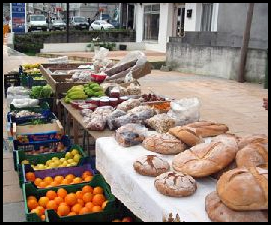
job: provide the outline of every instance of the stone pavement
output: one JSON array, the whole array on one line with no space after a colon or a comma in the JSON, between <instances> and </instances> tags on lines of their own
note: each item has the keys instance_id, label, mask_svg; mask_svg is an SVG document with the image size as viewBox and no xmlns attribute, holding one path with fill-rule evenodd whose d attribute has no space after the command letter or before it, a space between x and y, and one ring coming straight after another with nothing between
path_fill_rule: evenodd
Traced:
<instances>
[{"instance_id":1,"label":"stone pavement","mask_svg":"<svg viewBox=\"0 0 271 225\"><path fill-rule=\"evenodd\" d=\"M154 69L151 74L139 79L143 92L149 92L149 89L156 93L172 97L178 99L186 97L198 97L201 103L200 112L200 116L202 120L209 120L224 123L229 126L229 131L241 136L248 134L261 133L268 135L268 112L262 106L262 98L268 96L268 90L263 88L263 84L241 83L237 83L236 81L219 78L204 76L200 76L192 74L184 74L177 72L162 72ZM12 155L10 151L4 151L3 158L3 203L4 221L24 221L24 208L22 202L22 193L18 183L18 176L13 170ZM18 69L19 64L42 62L48 62L46 58L31 57L23 55L18 55L8 56L7 46L4 46L3 52L4 62L3 74L13 69ZM4 134L3 138L6 138L6 115L7 111L5 97L3 107L4 111L3 118L4 123L3 128Z\"/></svg>"}]
</instances>

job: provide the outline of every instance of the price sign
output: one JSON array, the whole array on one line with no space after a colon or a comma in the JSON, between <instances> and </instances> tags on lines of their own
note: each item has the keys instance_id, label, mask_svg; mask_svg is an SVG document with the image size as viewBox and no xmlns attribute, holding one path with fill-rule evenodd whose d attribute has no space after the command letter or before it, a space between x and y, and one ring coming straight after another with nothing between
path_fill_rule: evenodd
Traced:
<instances>
[{"instance_id":1,"label":"price sign","mask_svg":"<svg viewBox=\"0 0 271 225\"><path fill-rule=\"evenodd\" d=\"M11 3L11 8L12 26L12 32L19 33L25 32L26 28L26 10L25 3Z\"/></svg>"}]
</instances>

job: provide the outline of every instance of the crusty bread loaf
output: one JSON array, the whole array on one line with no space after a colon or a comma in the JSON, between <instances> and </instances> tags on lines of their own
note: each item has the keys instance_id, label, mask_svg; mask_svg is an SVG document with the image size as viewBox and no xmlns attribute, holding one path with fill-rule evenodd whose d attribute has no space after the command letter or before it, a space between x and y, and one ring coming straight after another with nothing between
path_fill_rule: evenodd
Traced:
<instances>
[{"instance_id":1,"label":"crusty bread loaf","mask_svg":"<svg viewBox=\"0 0 271 225\"><path fill-rule=\"evenodd\" d=\"M241 149L247 145L248 144L252 143L256 143L267 144L268 142L268 137L264 134L255 134L251 135L247 135L243 137L240 138L238 142L238 146L240 150Z\"/></svg>"},{"instance_id":2,"label":"crusty bread loaf","mask_svg":"<svg viewBox=\"0 0 271 225\"><path fill-rule=\"evenodd\" d=\"M170 168L170 166L168 162L159 157L155 155L144 155L146 156L142 156L136 160L133 164L133 166L136 172L142 175L147 176L153 176L155 177L163 173L168 171Z\"/></svg>"},{"instance_id":3,"label":"crusty bread loaf","mask_svg":"<svg viewBox=\"0 0 271 225\"><path fill-rule=\"evenodd\" d=\"M164 173L155 178L154 184L157 190L162 194L167 196L178 197L182 197L191 195L195 192L197 188L196 181L190 176L189 176L182 173L171 172Z\"/></svg>"},{"instance_id":4,"label":"crusty bread loaf","mask_svg":"<svg viewBox=\"0 0 271 225\"><path fill-rule=\"evenodd\" d=\"M224 173L230 170L237 168L237 166L235 161L234 159L231 163L224 168L219 171L218 172L211 175L211 177L218 180Z\"/></svg>"},{"instance_id":5,"label":"crusty bread loaf","mask_svg":"<svg viewBox=\"0 0 271 225\"><path fill-rule=\"evenodd\" d=\"M226 133L229 129L225 124L217 123L209 121L198 121L200 122L196 122L188 124L183 127L187 127L194 128L196 129L196 134L202 137L212 137L221 134Z\"/></svg>"},{"instance_id":6,"label":"crusty bread loaf","mask_svg":"<svg viewBox=\"0 0 271 225\"><path fill-rule=\"evenodd\" d=\"M258 143L250 143L243 148L238 151L236 155L236 159L235 160L238 167L251 167L256 166L254 167L265 165L268 163L268 153L266 148L262 144Z\"/></svg>"},{"instance_id":7,"label":"crusty bread loaf","mask_svg":"<svg viewBox=\"0 0 271 225\"><path fill-rule=\"evenodd\" d=\"M268 209L268 170L263 169L258 167L251 167L247 168L243 167L234 169L223 174L220 178L217 183L217 192L219 197L226 206L234 210L240 210L244 211Z\"/></svg>"},{"instance_id":8,"label":"crusty bread loaf","mask_svg":"<svg viewBox=\"0 0 271 225\"><path fill-rule=\"evenodd\" d=\"M238 148L237 144L232 137L225 137L223 142L221 141L213 141L210 143L201 143L177 155L173 158L172 165L175 170L184 173L188 174L194 177L203 177L208 176L219 171L225 167L233 161L237 152Z\"/></svg>"},{"instance_id":9,"label":"crusty bread loaf","mask_svg":"<svg viewBox=\"0 0 271 225\"><path fill-rule=\"evenodd\" d=\"M207 195L205 199L205 209L208 215L212 222L268 222L268 212L267 210L247 211L235 211L227 207L220 199L216 191L214 191Z\"/></svg>"},{"instance_id":10,"label":"crusty bread loaf","mask_svg":"<svg viewBox=\"0 0 271 225\"><path fill-rule=\"evenodd\" d=\"M155 152L162 154L169 155L174 155L179 153L185 150L187 147L184 143L172 135L168 133L164 133L162 134L155 134L145 138L145 139L142 144L143 147L150 151Z\"/></svg>"},{"instance_id":11,"label":"crusty bread loaf","mask_svg":"<svg viewBox=\"0 0 271 225\"><path fill-rule=\"evenodd\" d=\"M169 133L173 135L189 146L194 146L202 142L203 142L200 136L196 134L196 130L192 128L179 126L175 126L177 127L171 128L169 129Z\"/></svg>"}]
</instances>

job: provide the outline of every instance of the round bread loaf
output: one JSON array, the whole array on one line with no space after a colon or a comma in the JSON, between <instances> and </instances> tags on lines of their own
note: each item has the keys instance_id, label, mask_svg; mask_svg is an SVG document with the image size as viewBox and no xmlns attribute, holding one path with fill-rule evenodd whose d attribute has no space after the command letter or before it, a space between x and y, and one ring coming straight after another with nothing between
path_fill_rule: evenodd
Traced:
<instances>
[{"instance_id":1,"label":"round bread loaf","mask_svg":"<svg viewBox=\"0 0 271 225\"><path fill-rule=\"evenodd\" d=\"M235 211L227 207L220 199L216 191L214 191L207 195L205 199L205 209L208 215L212 222L268 222L268 212L267 210L247 211Z\"/></svg>"},{"instance_id":2,"label":"round bread loaf","mask_svg":"<svg viewBox=\"0 0 271 225\"><path fill-rule=\"evenodd\" d=\"M258 143L250 143L243 148L238 151L236 155L236 161L237 167L255 167L264 165L268 164L268 154L267 150L262 144Z\"/></svg>"},{"instance_id":3,"label":"round bread loaf","mask_svg":"<svg viewBox=\"0 0 271 225\"><path fill-rule=\"evenodd\" d=\"M238 149L237 144L234 137L225 137L219 141L213 141L210 143L201 143L175 156L174 157L172 163L174 170L184 173L188 174L193 177L198 177L196 178L208 176L219 171L228 165L234 160L236 153Z\"/></svg>"},{"instance_id":4,"label":"round bread loaf","mask_svg":"<svg viewBox=\"0 0 271 225\"><path fill-rule=\"evenodd\" d=\"M254 143L268 144L268 137L264 134L252 134L254 135L249 135L239 138L238 145L239 149L241 149L247 145L247 144Z\"/></svg>"},{"instance_id":5,"label":"round bread loaf","mask_svg":"<svg viewBox=\"0 0 271 225\"><path fill-rule=\"evenodd\" d=\"M172 172L168 172L162 174L155 178L154 184L157 190L162 194L167 196L178 197L190 196L191 195L196 191L197 187L196 182L191 176L180 173Z\"/></svg>"},{"instance_id":6,"label":"round bread loaf","mask_svg":"<svg viewBox=\"0 0 271 225\"><path fill-rule=\"evenodd\" d=\"M193 128L179 126L175 126L177 127L171 128L169 129L169 133L173 135L189 146L194 146L202 142L203 142L201 138L197 134L195 129Z\"/></svg>"},{"instance_id":7,"label":"round bread loaf","mask_svg":"<svg viewBox=\"0 0 271 225\"><path fill-rule=\"evenodd\" d=\"M257 167L251 167L247 168L243 167L234 169L223 174L220 178L217 183L217 192L219 197L224 204L228 207L234 210L244 210L242 211L257 210L268 209L268 170Z\"/></svg>"},{"instance_id":8,"label":"round bread loaf","mask_svg":"<svg viewBox=\"0 0 271 225\"><path fill-rule=\"evenodd\" d=\"M155 177L163 173L168 171L170 168L170 166L168 162L159 157L155 155L146 155L137 159L133 164L133 166L136 172L142 175L147 176L153 176Z\"/></svg>"},{"instance_id":9,"label":"round bread loaf","mask_svg":"<svg viewBox=\"0 0 271 225\"><path fill-rule=\"evenodd\" d=\"M162 154L168 155L177 154L185 150L186 149L186 145L182 142L173 136L168 133L163 133L165 134L158 134L152 135L146 138L145 139L142 144L144 148L145 148L150 151L155 152Z\"/></svg>"}]
</instances>

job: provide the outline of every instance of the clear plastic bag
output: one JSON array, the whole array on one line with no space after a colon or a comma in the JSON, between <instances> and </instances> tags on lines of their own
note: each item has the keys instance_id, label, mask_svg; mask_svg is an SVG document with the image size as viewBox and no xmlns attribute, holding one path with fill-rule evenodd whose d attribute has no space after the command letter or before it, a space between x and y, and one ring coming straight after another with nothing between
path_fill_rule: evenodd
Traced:
<instances>
[{"instance_id":1,"label":"clear plastic bag","mask_svg":"<svg viewBox=\"0 0 271 225\"><path fill-rule=\"evenodd\" d=\"M138 116L138 117L141 122L141 123L145 123L145 120L150 118L154 116L155 114L156 116L156 111L148 106L144 105L146 106L140 106L136 107L131 110L128 111L128 113L132 113Z\"/></svg>"},{"instance_id":2,"label":"clear plastic bag","mask_svg":"<svg viewBox=\"0 0 271 225\"><path fill-rule=\"evenodd\" d=\"M148 131L148 129L141 125L137 124L130 123L123 126L116 130L115 138L119 145L120 145L124 147L128 147L140 144L141 143L142 143L145 138Z\"/></svg>"},{"instance_id":3,"label":"clear plastic bag","mask_svg":"<svg viewBox=\"0 0 271 225\"><path fill-rule=\"evenodd\" d=\"M199 121L200 115L199 111L200 103L198 98L182 98L184 99L172 101L170 104L171 105L171 109L167 114L171 117L175 119L176 125L177 126L182 126L187 124L190 123Z\"/></svg>"},{"instance_id":4,"label":"clear plastic bag","mask_svg":"<svg viewBox=\"0 0 271 225\"><path fill-rule=\"evenodd\" d=\"M98 115L100 116L91 117L91 121L87 124L87 128L93 131L103 131L105 129L106 125L106 120L102 115Z\"/></svg>"},{"instance_id":5,"label":"clear plastic bag","mask_svg":"<svg viewBox=\"0 0 271 225\"><path fill-rule=\"evenodd\" d=\"M165 113L161 114L159 114L145 121L148 126L160 133L164 133L168 132L169 129L175 126L175 120L171 117L169 116Z\"/></svg>"},{"instance_id":6,"label":"clear plastic bag","mask_svg":"<svg viewBox=\"0 0 271 225\"><path fill-rule=\"evenodd\" d=\"M111 106L102 106L104 107L100 107L96 108L92 115L92 117L100 116L100 115L104 117L105 119L106 120L109 115L113 112L114 108Z\"/></svg>"},{"instance_id":7,"label":"clear plastic bag","mask_svg":"<svg viewBox=\"0 0 271 225\"><path fill-rule=\"evenodd\" d=\"M129 95L141 95L141 89L139 85L134 85L136 84L132 83L127 87L127 91Z\"/></svg>"},{"instance_id":8,"label":"clear plastic bag","mask_svg":"<svg viewBox=\"0 0 271 225\"><path fill-rule=\"evenodd\" d=\"M122 110L127 112L127 111L132 109L140 105L141 104L140 100L136 99L127 99L129 100L125 101L118 105L117 109Z\"/></svg>"},{"instance_id":9,"label":"clear plastic bag","mask_svg":"<svg viewBox=\"0 0 271 225\"><path fill-rule=\"evenodd\" d=\"M113 121L113 125L117 128L118 128L125 125L130 123L141 124L142 122L137 115L133 114L128 114L117 118Z\"/></svg>"},{"instance_id":10,"label":"clear plastic bag","mask_svg":"<svg viewBox=\"0 0 271 225\"><path fill-rule=\"evenodd\" d=\"M111 113L107 118L107 124L110 130L113 130L117 128L116 126L115 128L115 119L120 117L126 115L126 112L121 110L116 109L116 110Z\"/></svg>"}]
</instances>

